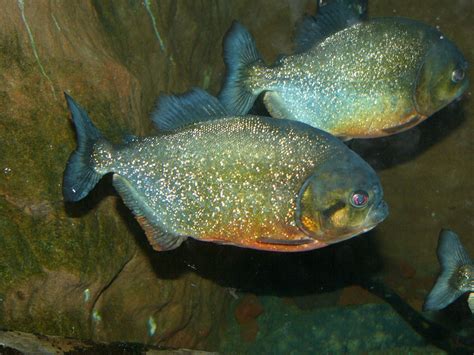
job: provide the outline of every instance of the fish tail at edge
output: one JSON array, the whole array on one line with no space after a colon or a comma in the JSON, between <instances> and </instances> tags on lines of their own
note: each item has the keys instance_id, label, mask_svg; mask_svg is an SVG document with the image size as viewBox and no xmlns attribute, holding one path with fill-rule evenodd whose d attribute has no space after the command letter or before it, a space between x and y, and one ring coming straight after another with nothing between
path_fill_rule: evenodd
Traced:
<instances>
[{"instance_id":1,"label":"fish tail at edge","mask_svg":"<svg viewBox=\"0 0 474 355\"><path fill-rule=\"evenodd\" d=\"M441 265L441 272L433 288L427 297L423 309L424 311L438 310L443 309L460 297L464 292L453 285L453 278L458 271L459 267L468 262L469 262L469 258L458 237L454 232L443 228L440 233L437 252L439 261Z\"/></svg>"}]
</instances>

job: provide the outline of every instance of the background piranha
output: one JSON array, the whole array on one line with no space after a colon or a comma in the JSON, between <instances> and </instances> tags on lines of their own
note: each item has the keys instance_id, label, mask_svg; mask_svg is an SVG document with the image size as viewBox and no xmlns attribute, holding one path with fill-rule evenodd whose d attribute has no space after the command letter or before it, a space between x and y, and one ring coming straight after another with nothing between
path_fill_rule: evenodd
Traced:
<instances>
[{"instance_id":1,"label":"background piranha","mask_svg":"<svg viewBox=\"0 0 474 355\"><path fill-rule=\"evenodd\" d=\"M273 117L291 119L307 123L344 139L380 137L403 131L419 123L460 96L468 86L466 71L468 65L464 57L454 44L435 28L411 19L392 17L366 19L365 1L353 1L335 0L319 8L318 15L305 18L298 31L295 54L283 57L271 66L266 66L262 60L253 38L243 26L235 22L229 31L224 44L224 57L227 68L227 75L219 98L229 112L236 114L244 114L250 109L259 94L264 93L263 100L266 107Z\"/></svg>"},{"instance_id":2,"label":"background piranha","mask_svg":"<svg viewBox=\"0 0 474 355\"><path fill-rule=\"evenodd\" d=\"M468 303L471 310L474 314L474 262L469 256L467 252L462 245L458 237L453 231L447 230L441 230L439 237L437 253L442 270L432 290L427 297L424 306L424 310L439 310L446 307L466 292L471 292L469 298Z\"/></svg>"},{"instance_id":3,"label":"background piranha","mask_svg":"<svg viewBox=\"0 0 474 355\"><path fill-rule=\"evenodd\" d=\"M68 104L77 133L78 146L69 159L64 176L63 193L66 201L76 201L84 198L104 174L113 173L113 184L144 230L152 246L157 250L176 249L188 236L200 240L251 248L276 251L299 251L319 248L351 237L371 229L383 220L388 213L379 179L371 167L335 137L302 123L256 116L237 117L229 116L216 98L201 90L196 89L184 96L163 96L152 119L162 132L155 136L129 139L123 144L115 146L106 140L89 119L85 111L66 95Z\"/></svg>"}]
</instances>

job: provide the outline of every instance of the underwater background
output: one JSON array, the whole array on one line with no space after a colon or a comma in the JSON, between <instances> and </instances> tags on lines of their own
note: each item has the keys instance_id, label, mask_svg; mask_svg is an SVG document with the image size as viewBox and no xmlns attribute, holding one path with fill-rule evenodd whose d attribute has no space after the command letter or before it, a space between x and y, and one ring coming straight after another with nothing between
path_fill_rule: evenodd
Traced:
<instances>
[{"instance_id":1,"label":"underwater background","mask_svg":"<svg viewBox=\"0 0 474 355\"><path fill-rule=\"evenodd\" d=\"M75 134L67 114L64 90L76 98L106 135L118 142L124 134L146 135L154 133L149 116L160 93L181 93L197 85L216 95L220 88L225 71L222 56L222 39L235 18L244 24L255 37L259 49L268 64L282 53L291 54L295 25L305 13L315 13L316 2L300 0L222 1L45 1L1 0L0 25L0 328L106 342L122 341L232 353L394 352L411 350L443 352L415 331L390 304L367 291L365 280L376 279L399 295L401 301L419 311L440 270L435 251L441 227L456 230L469 254L474 255L474 120L474 105L470 88L462 98L410 130L387 138L351 141L350 146L372 165L380 176L391 215L371 232L316 251L291 254L256 251L189 240L176 250L160 253L152 250L138 224L112 188L110 179L104 178L89 197L77 204L64 204L61 190L63 171L69 155L75 146ZM369 0L369 16L405 16L436 26L461 49L470 64L474 62L474 1L468 0L441 1ZM473 338L472 319L464 299L439 314L426 315L454 332Z\"/></svg>"}]
</instances>

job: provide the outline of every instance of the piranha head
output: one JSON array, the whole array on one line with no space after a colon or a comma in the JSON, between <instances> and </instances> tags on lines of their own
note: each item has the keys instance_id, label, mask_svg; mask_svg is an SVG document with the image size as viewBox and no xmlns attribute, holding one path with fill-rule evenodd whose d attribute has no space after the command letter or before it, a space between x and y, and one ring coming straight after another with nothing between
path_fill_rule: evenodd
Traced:
<instances>
[{"instance_id":1,"label":"piranha head","mask_svg":"<svg viewBox=\"0 0 474 355\"><path fill-rule=\"evenodd\" d=\"M296 223L303 232L312 238L330 244L341 241L365 232L373 228L387 217L388 209L383 199L383 191L377 175L369 165L354 153L350 152L348 156L326 162L322 167L318 167L317 171L307 179L300 190L297 202Z\"/></svg>"},{"instance_id":2,"label":"piranha head","mask_svg":"<svg viewBox=\"0 0 474 355\"><path fill-rule=\"evenodd\" d=\"M414 95L414 102L418 113L425 116L429 116L441 109L457 98L461 96L468 86L467 70L468 64L461 52L456 47L453 43L438 33L436 40L424 59L418 73Z\"/></svg>"}]
</instances>

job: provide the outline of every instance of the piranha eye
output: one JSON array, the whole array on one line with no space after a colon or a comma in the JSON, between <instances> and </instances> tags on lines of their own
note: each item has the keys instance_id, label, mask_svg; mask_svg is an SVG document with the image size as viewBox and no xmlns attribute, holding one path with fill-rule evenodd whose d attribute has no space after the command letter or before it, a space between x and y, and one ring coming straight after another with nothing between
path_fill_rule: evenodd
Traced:
<instances>
[{"instance_id":1,"label":"piranha eye","mask_svg":"<svg viewBox=\"0 0 474 355\"><path fill-rule=\"evenodd\" d=\"M358 190L353 193L350 199L350 202L352 206L357 208L361 208L366 206L369 198L367 192L366 192L362 190Z\"/></svg>"},{"instance_id":2,"label":"piranha eye","mask_svg":"<svg viewBox=\"0 0 474 355\"><path fill-rule=\"evenodd\" d=\"M465 73L463 69L460 68L456 68L452 73L451 80L455 83L457 83L464 79Z\"/></svg>"}]
</instances>

